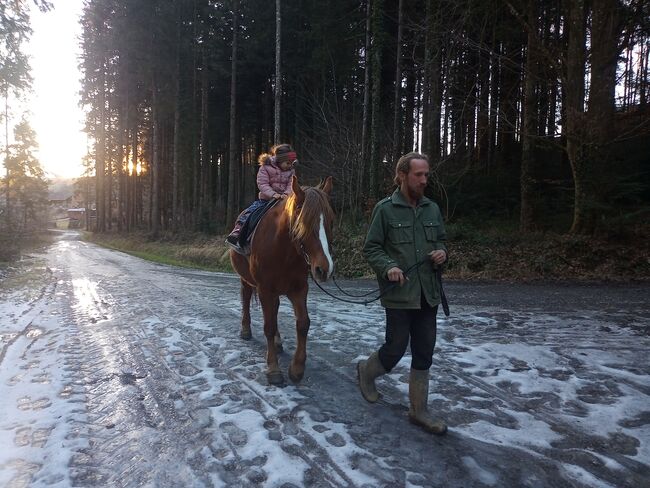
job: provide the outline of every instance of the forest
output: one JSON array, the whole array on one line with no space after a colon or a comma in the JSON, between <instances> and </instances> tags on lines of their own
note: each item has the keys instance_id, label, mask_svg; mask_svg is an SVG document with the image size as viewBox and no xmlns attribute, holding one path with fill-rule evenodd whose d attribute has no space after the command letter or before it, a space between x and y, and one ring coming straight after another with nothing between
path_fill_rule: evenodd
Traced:
<instances>
[{"instance_id":1,"label":"forest","mask_svg":"<svg viewBox=\"0 0 650 488\"><path fill-rule=\"evenodd\" d=\"M279 141L292 143L299 154L301 183L311 185L327 174L334 176L336 209L354 219L363 218L376 200L391 191L393 167L399 155L414 150L428 154L434 169L429 190L450 220L469 215L515 219L522 231L541 229L587 234L629 224L647 213L650 160L649 61L650 47L650 5L643 1L598 0L396 1L216 1L206 0L148 1L91 0L85 3L83 18L83 102L88 107L87 129L95 141L87 164L97 208L97 230L147 228L155 235L163 229L222 232L254 196L257 155Z\"/></svg>"},{"instance_id":2,"label":"forest","mask_svg":"<svg viewBox=\"0 0 650 488\"><path fill-rule=\"evenodd\" d=\"M392 190L394 165L400 155L413 150L428 154L433 169L428 194L439 203L447 221L510 222L518 232L545 232L590 236L615 236L632 232L645 232L650 208L650 3L642 0L340 0L332 1L284 0L86 0L82 12L81 102L86 112L86 129L91 142L85 161L87 174L76 183L97 218L88 224L92 231L147 232L154 238L163 233L221 234L229 229L240 210L256 197L257 156L279 142L290 142L298 152L300 184L314 184L327 175L334 176L333 204L341 221L365 222L374 203ZM3 51L2 79L5 95L25 80L11 72L9 35ZM7 150L4 184L7 213L11 212L11 186L19 173ZM51 7L47 1L34 0L42 9Z\"/></svg>"}]
</instances>

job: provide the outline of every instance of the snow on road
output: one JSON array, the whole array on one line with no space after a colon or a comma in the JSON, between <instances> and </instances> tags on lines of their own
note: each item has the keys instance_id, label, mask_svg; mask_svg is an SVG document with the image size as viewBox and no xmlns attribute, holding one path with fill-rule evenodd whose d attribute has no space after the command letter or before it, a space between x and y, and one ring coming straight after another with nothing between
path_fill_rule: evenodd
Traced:
<instances>
[{"instance_id":1,"label":"snow on road","mask_svg":"<svg viewBox=\"0 0 650 488\"><path fill-rule=\"evenodd\" d=\"M451 318L439 317L439 336L432 369L430 408L450 423L450 434L434 439L407 422L409 356L377 383L383 397L375 406L365 402L357 391L354 364L381 344L384 330L383 310L377 304L366 307L338 302L313 289L309 295L310 327L307 368L303 383L277 388L266 384L261 312L254 306L252 342L239 340L239 282L234 276L158 265L79 241L72 232L45 253L4 274L0 292L0 486L261 486L622 487L650 486L650 367L648 363L650 307L637 297L648 290L577 289L576 296L611 292L620 297L616 307L584 306L588 301L567 297L560 308L528 295L501 305L472 299L472 285L451 284L448 293L453 306ZM294 346L291 306L282 300L279 319L286 346L280 362L286 372ZM509 296L518 297L521 287L500 288ZM532 289L550 296L559 290ZM347 283L367 290L369 283Z\"/></svg>"}]
</instances>

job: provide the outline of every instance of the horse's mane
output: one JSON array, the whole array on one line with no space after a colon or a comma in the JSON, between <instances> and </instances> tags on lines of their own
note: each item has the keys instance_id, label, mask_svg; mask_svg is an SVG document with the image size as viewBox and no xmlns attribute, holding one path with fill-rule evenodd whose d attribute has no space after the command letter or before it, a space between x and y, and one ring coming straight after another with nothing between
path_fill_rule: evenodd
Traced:
<instances>
[{"instance_id":1,"label":"horse's mane","mask_svg":"<svg viewBox=\"0 0 650 488\"><path fill-rule=\"evenodd\" d=\"M297 205L295 193L289 197L285 206L289 216L291 236L295 240L301 240L306 237L309 232L312 232L320 226L320 216L322 213L326 223L329 222L334 218L334 214L329 202L328 195L322 190L323 182L316 187L302 187L305 195L302 206Z\"/></svg>"}]
</instances>

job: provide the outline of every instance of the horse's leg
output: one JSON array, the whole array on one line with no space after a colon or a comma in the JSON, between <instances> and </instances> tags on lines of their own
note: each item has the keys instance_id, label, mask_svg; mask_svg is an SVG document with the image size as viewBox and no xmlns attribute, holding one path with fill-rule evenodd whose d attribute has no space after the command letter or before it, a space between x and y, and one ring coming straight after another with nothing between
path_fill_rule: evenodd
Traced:
<instances>
[{"instance_id":1,"label":"horse's leg","mask_svg":"<svg viewBox=\"0 0 650 488\"><path fill-rule=\"evenodd\" d=\"M277 353L282 353L283 351L283 344L278 325L274 339L275 348Z\"/></svg>"},{"instance_id":2,"label":"horse's leg","mask_svg":"<svg viewBox=\"0 0 650 488\"><path fill-rule=\"evenodd\" d=\"M241 293L242 315L240 337L245 340L249 340L252 338L252 334L250 324L251 324L250 307L251 298L253 293L253 288L242 279L241 282Z\"/></svg>"},{"instance_id":3,"label":"horse's leg","mask_svg":"<svg viewBox=\"0 0 650 488\"><path fill-rule=\"evenodd\" d=\"M279 305L279 296L258 290L258 295L262 306L264 321L264 331L267 341L267 377L269 384L278 385L284 382L283 375L278 364L277 352L274 341L277 331L277 316Z\"/></svg>"},{"instance_id":4,"label":"horse's leg","mask_svg":"<svg viewBox=\"0 0 650 488\"><path fill-rule=\"evenodd\" d=\"M307 337L310 325L310 320L308 314L306 301L308 288L305 286L302 290L288 295L293 307L296 319L297 345L292 361L289 367L289 377L292 382L297 383L301 381L304 374L306 358L306 347Z\"/></svg>"}]
</instances>

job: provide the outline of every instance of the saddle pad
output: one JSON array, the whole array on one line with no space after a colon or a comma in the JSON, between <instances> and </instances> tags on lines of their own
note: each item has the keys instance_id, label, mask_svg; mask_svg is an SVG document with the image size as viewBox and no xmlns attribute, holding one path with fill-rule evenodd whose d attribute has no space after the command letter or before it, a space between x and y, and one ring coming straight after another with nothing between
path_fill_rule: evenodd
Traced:
<instances>
[{"instance_id":1,"label":"saddle pad","mask_svg":"<svg viewBox=\"0 0 650 488\"><path fill-rule=\"evenodd\" d=\"M262 206L254 210L249 216L243 226L239 238L239 246L243 253L241 254L250 255L250 248L257 226L267 211L271 209L279 200L274 199Z\"/></svg>"}]
</instances>

